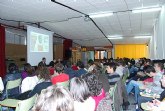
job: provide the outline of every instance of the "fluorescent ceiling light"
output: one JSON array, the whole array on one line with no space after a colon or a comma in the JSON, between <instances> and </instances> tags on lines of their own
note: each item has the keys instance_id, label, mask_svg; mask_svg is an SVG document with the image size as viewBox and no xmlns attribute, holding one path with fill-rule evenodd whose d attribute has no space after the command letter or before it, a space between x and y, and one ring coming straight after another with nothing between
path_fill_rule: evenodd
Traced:
<instances>
[{"instance_id":1,"label":"fluorescent ceiling light","mask_svg":"<svg viewBox=\"0 0 165 111\"><path fill-rule=\"evenodd\" d=\"M137 9L132 10L132 13L138 13L149 12L160 11L161 9L161 7L155 7L151 8L147 8Z\"/></svg>"},{"instance_id":2,"label":"fluorescent ceiling light","mask_svg":"<svg viewBox=\"0 0 165 111\"><path fill-rule=\"evenodd\" d=\"M123 37L121 36L108 36L108 39L123 39Z\"/></svg>"},{"instance_id":3,"label":"fluorescent ceiling light","mask_svg":"<svg viewBox=\"0 0 165 111\"><path fill-rule=\"evenodd\" d=\"M153 36L136 36L133 38L151 38Z\"/></svg>"},{"instance_id":4,"label":"fluorescent ceiling light","mask_svg":"<svg viewBox=\"0 0 165 111\"><path fill-rule=\"evenodd\" d=\"M111 16L113 15L112 11L111 13L100 13L90 14L89 17L92 18L98 18Z\"/></svg>"}]
</instances>

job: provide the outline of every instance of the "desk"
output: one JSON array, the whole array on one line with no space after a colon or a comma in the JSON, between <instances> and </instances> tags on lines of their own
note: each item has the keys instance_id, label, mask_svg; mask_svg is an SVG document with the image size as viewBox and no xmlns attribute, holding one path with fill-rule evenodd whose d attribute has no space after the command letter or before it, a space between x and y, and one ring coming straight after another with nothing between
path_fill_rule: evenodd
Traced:
<instances>
[{"instance_id":1,"label":"desk","mask_svg":"<svg viewBox=\"0 0 165 111\"><path fill-rule=\"evenodd\" d=\"M12 99L6 99L0 102L1 107L2 106L10 107L14 108L17 107L18 102L20 102L20 100Z\"/></svg>"}]
</instances>

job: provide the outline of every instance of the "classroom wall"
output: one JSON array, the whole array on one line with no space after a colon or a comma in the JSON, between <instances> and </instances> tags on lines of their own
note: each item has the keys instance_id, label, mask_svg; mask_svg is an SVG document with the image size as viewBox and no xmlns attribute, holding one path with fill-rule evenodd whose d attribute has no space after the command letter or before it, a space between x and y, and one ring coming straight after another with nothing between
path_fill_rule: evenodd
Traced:
<instances>
[{"instance_id":1,"label":"classroom wall","mask_svg":"<svg viewBox=\"0 0 165 111\"><path fill-rule=\"evenodd\" d=\"M165 5L163 5L162 9L156 22L155 23L153 30L153 35L150 41L149 46L149 54L151 59L165 59Z\"/></svg>"},{"instance_id":2,"label":"classroom wall","mask_svg":"<svg viewBox=\"0 0 165 111\"><path fill-rule=\"evenodd\" d=\"M146 44L135 44L137 45L133 44L123 44L125 45L121 44L123 45L116 45L114 46L114 50L115 58L120 57L118 58L123 58L124 57L138 59L139 58L146 57L147 59L148 55L148 48Z\"/></svg>"}]
</instances>

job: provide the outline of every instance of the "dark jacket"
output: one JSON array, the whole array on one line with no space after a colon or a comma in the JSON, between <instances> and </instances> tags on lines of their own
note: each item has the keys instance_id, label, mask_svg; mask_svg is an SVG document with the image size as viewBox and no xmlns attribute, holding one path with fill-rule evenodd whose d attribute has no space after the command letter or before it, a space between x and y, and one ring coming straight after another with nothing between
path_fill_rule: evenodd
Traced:
<instances>
[{"instance_id":1,"label":"dark jacket","mask_svg":"<svg viewBox=\"0 0 165 111\"><path fill-rule=\"evenodd\" d=\"M69 74L69 79L73 79L71 78L75 77L76 73L72 68L65 68L64 70L64 74L65 72L68 76Z\"/></svg>"},{"instance_id":2,"label":"dark jacket","mask_svg":"<svg viewBox=\"0 0 165 111\"><path fill-rule=\"evenodd\" d=\"M82 75L87 73L87 71L83 68L82 68L78 70L76 75L74 76L79 77Z\"/></svg>"},{"instance_id":3,"label":"dark jacket","mask_svg":"<svg viewBox=\"0 0 165 111\"><path fill-rule=\"evenodd\" d=\"M4 90L0 98L0 100L2 100L6 98L6 86L8 81L16 80L17 79L21 78L21 74L19 73L9 73L11 74L7 74L3 80L4 88ZM13 97L14 95L16 95L14 96L19 95L20 91L18 86L17 88L14 88L10 90L8 90L8 95L9 97Z\"/></svg>"},{"instance_id":4,"label":"dark jacket","mask_svg":"<svg viewBox=\"0 0 165 111\"><path fill-rule=\"evenodd\" d=\"M48 87L52 85L52 83L50 82L43 82L38 84L34 87L34 89L29 93L28 97L31 97L36 94L40 94L42 90L42 89L46 89Z\"/></svg>"}]
</instances>

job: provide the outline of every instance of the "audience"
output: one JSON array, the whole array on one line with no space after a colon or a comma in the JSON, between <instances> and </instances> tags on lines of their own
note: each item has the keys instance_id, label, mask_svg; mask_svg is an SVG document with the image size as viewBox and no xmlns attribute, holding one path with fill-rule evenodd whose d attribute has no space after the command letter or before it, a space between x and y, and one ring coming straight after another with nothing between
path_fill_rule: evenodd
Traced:
<instances>
[{"instance_id":1,"label":"audience","mask_svg":"<svg viewBox=\"0 0 165 111\"><path fill-rule=\"evenodd\" d=\"M32 67L29 63L25 63L24 66L24 70L21 74L22 78L22 80L26 78L28 76L29 70L30 72Z\"/></svg>"},{"instance_id":2,"label":"audience","mask_svg":"<svg viewBox=\"0 0 165 111\"><path fill-rule=\"evenodd\" d=\"M94 111L95 109L95 102L93 98L91 96L88 85L87 84L83 79L75 77L76 78L71 79L70 86L70 91L73 97L74 101L74 111Z\"/></svg>"},{"instance_id":3,"label":"audience","mask_svg":"<svg viewBox=\"0 0 165 111\"><path fill-rule=\"evenodd\" d=\"M37 99L33 108L32 111L75 111L74 108L73 104L74 105L72 97L69 91L65 88L61 86L51 85L53 86L49 86L45 91L44 89Z\"/></svg>"},{"instance_id":4,"label":"audience","mask_svg":"<svg viewBox=\"0 0 165 111\"><path fill-rule=\"evenodd\" d=\"M73 79L71 78L75 77L76 73L71 67L71 63L72 62L68 61L66 63L66 68L64 69L64 73L69 75L69 79Z\"/></svg>"}]
</instances>

